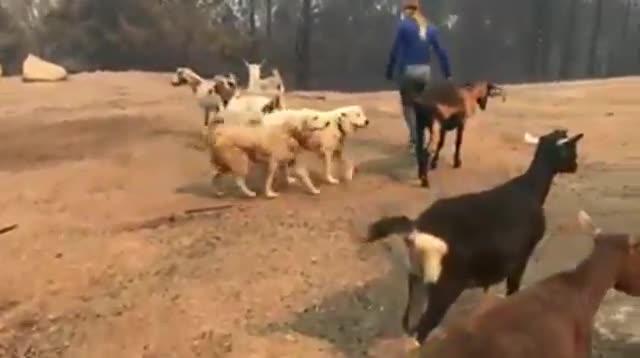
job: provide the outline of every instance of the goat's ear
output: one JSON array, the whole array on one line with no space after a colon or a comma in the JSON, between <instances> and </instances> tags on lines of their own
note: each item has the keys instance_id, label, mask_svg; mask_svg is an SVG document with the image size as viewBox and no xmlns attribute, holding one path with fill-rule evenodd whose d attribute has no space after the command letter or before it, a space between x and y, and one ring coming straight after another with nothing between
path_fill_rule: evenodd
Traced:
<instances>
[{"instance_id":1,"label":"goat's ear","mask_svg":"<svg viewBox=\"0 0 640 358\"><path fill-rule=\"evenodd\" d=\"M212 94L212 91L215 91L215 93L220 95L224 91L225 83L221 81L216 81L213 88L209 90L209 94Z\"/></svg>"},{"instance_id":2,"label":"goat's ear","mask_svg":"<svg viewBox=\"0 0 640 358\"><path fill-rule=\"evenodd\" d=\"M576 143L581 140L584 136L583 132L572 137L569 141L571 143Z\"/></svg>"},{"instance_id":3,"label":"goat's ear","mask_svg":"<svg viewBox=\"0 0 640 358\"><path fill-rule=\"evenodd\" d=\"M539 143L540 139L541 138L532 135L528 132L525 132L524 137L524 141L525 143L537 145Z\"/></svg>"},{"instance_id":4,"label":"goat's ear","mask_svg":"<svg viewBox=\"0 0 640 358\"><path fill-rule=\"evenodd\" d=\"M487 107L489 94L487 91L485 94L477 99L477 104L479 105L480 109L484 111Z\"/></svg>"},{"instance_id":5,"label":"goat's ear","mask_svg":"<svg viewBox=\"0 0 640 358\"><path fill-rule=\"evenodd\" d=\"M591 217L586 211L582 210L578 213L578 220L582 229L590 234L596 236L598 235L603 231L595 225Z\"/></svg>"}]
</instances>

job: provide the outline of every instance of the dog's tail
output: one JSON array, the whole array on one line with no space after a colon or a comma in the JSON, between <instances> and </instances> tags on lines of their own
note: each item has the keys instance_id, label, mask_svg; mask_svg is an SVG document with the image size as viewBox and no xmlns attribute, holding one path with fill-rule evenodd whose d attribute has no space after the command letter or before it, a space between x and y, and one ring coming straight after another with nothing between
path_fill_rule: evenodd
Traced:
<instances>
[{"instance_id":1,"label":"dog's tail","mask_svg":"<svg viewBox=\"0 0 640 358\"><path fill-rule=\"evenodd\" d=\"M374 242L385 238L393 234L400 234L412 232L414 226L413 221L406 216L394 216L392 217L384 217L369 225L366 242Z\"/></svg>"}]
</instances>

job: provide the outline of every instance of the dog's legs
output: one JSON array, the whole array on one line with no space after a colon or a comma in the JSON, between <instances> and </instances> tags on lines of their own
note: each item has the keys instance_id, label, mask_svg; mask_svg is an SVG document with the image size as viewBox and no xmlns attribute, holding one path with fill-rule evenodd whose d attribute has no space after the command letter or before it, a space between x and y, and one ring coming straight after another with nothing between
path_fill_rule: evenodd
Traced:
<instances>
[{"instance_id":1,"label":"dog's legs","mask_svg":"<svg viewBox=\"0 0 640 358\"><path fill-rule=\"evenodd\" d=\"M352 160L345 154L343 150L339 149L335 151L335 157L340 161L344 175L345 181L352 181L355 171L355 166Z\"/></svg>"},{"instance_id":2,"label":"dog's legs","mask_svg":"<svg viewBox=\"0 0 640 358\"><path fill-rule=\"evenodd\" d=\"M209 151L211 170L211 184L214 190L214 194L219 197L225 194L219 189L217 182L219 178L225 171L224 169L218 166L217 159L215 150L209 146Z\"/></svg>"},{"instance_id":3,"label":"dog's legs","mask_svg":"<svg viewBox=\"0 0 640 358\"><path fill-rule=\"evenodd\" d=\"M267 198L275 198L279 196L279 193L275 192L272 187L275 174L277 170L279 165L278 161L273 158L269 160L267 177L265 183L265 194Z\"/></svg>"},{"instance_id":4,"label":"dog's legs","mask_svg":"<svg viewBox=\"0 0 640 358\"><path fill-rule=\"evenodd\" d=\"M250 190L247 185L245 177L241 176L235 176L235 181L237 185L246 196L250 197L252 198L257 196L256 192Z\"/></svg>"},{"instance_id":5,"label":"dog's legs","mask_svg":"<svg viewBox=\"0 0 640 358\"><path fill-rule=\"evenodd\" d=\"M297 183L297 179L293 176L292 177L291 171L289 165L285 165L284 167L284 171L286 178L287 183L290 185Z\"/></svg>"},{"instance_id":6,"label":"dog's legs","mask_svg":"<svg viewBox=\"0 0 640 358\"><path fill-rule=\"evenodd\" d=\"M352 160L348 157L347 157L343 151L339 151L338 150L337 155L340 159L341 160L344 172L345 180L348 181L352 181L355 171L355 166Z\"/></svg>"},{"instance_id":7,"label":"dog's legs","mask_svg":"<svg viewBox=\"0 0 640 358\"><path fill-rule=\"evenodd\" d=\"M316 195L320 193L320 191L313 183L310 178L308 170L303 166L299 164L297 160L291 160L288 165L293 166L296 174L302 181L304 184L312 194Z\"/></svg>"},{"instance_id":8,"label":"dog's legs","mask_svg":"<svg viewBox=\"0 0 640 358\"><path fill-rule=\"evenodd\" d=\"M334 177L333 178L332 172L333 174L333 151L327 150L323 151L323 152L325 171L325 177L328 183L333 184L339 184L339 180Z\"/></svg>"},{"instance_id":9,"label":"dog's legs","mask_svg":"<svg viewBox=\"0 0 640 358\"><path fill-rule=\"evenodd\" d=\"M213 166L211 176L211 184L214 190L214 194L219 197L223 196L224 192L218 187L218 180L222 174L223 174L221 170L215 166Z\"/></svg>"}]
</instances>

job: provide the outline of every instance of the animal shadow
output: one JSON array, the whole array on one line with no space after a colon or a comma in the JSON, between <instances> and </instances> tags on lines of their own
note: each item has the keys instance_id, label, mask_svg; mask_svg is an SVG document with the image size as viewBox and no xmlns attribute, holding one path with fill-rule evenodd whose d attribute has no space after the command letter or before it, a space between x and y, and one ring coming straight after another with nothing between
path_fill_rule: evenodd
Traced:
<instances>
[{"instance_id":1,"label":"animal shadow","mask_svg":"<svg viewBox=\"0 0 640 358\"><path fill-rule=\"evenodd\" d=\"M640 337L628 335L619 335L615 338L608 336L606 336L594 329L594 334L592 354L593 358L623 358L640 357Z\"/></svg>"},{"instance_id":2,"label":"animal shadow","mask_svg":"<svg viewBox=\"0 0 640 358\"><path fill-rule=\"evenodd\" d=\"M400 148L393 146L384 152L384 156L362 161L357 164L358 171L365 173L386 177L394 181L401 182L413 177L416 166L415 156L404 148Z\"/></svg>"},{"instance_id":3,"label":"animal shadow","mask_svg":"<svg viewBox=\"0 0 640 358\"><path fill-rule=\"evenodd\" d=\"M345 290L324 298L318 303L307 306L302 311L295 314L295 318L288 322L272 323L258 329L258 333L264 334L296 332L303 335L327 341L348 357L360 357L369 356L368 351L379 338L386 337L399 337L402 333L399 321L401 304L398 300L397 294L399 287L391 287L394 283L387 278L370 281L360 286Z\"/></svg>"},{"instance_id":4,"label":"animal shadow","mask_svg":"<svg viewBox=\"0 0 640 358\"><path fill-rule=\"evenodd\" d=\"M222 175L216 181L215 188L210 178L203 179L183 185L175 189L175 192L179 194L187 194L205 198L216 199L234 198L235 199L249 199L242 192L235 183L232 175ZM247 186L258 194L258 197L264 196L264 186L266 175L266 168L261 165L253 165L246 179ZM282 194L293 191L306 193L305 189L299 182L295 184L288 184L282 171L278 171L274 179L273 188ZM216 194L216 188L224 193L221 197ZM313 182L318 183L318 178Z\"/></svg>"}]
</instances>

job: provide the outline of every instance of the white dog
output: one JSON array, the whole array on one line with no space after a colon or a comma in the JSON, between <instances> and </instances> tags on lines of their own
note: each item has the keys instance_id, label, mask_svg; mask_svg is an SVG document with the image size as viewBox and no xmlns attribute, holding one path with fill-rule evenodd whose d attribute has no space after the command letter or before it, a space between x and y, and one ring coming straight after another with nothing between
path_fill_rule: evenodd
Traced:
<instances>
[{"instance_id":1,"label":"white dog","mask_svg":"<svg viewBox=\"0 0 640 358\"><path fill-rule=\"evenodd\" d=\"M250 162L262 162L268 164L268 171L265 183L265 195L269 198L274 198L280 195L273 190L272 185L275 173L280 165L285 165L288 171L290 167L294 167L295 172L306 185L311 193L318 194L319 190L314 186L309 177L308 171L295 160L301 148L299 139L308 137L310 132L327 128L331 122L324 116L308 111L284 110L265 115L264 122L270 125L264 125L252 126L240 124L229 124L225 123L210 127L208 138L214 185L216 179L222 174L230 172L235 176L236 183L246 196L255 198L256 194L247 187L246 182Z\"/></svg>"},{"instance_id":2,"label":"white dog","mask_svg":"<svg viewBox=\"0 0 640 358\"><path fill-rule=\"evenodd\" d=\"M333 161L335 157L341 162L345 180L351 181L353 177L355 168L353 162L345 152L345 140L357 130L368 126L370 121L366 116L361 106L354 105L352 106L341 107L330 111L318 111L307 109L306 110L321 114L327 115L330 120L330 125L326 128L321 130L307 133L310 134L300 142L303 148L316 154L324 161L324 176L328 183L333 184L338 184L339 180L333 176ZM288 174L288 182L293 180Z\"/></svg>"}]
</instances>

